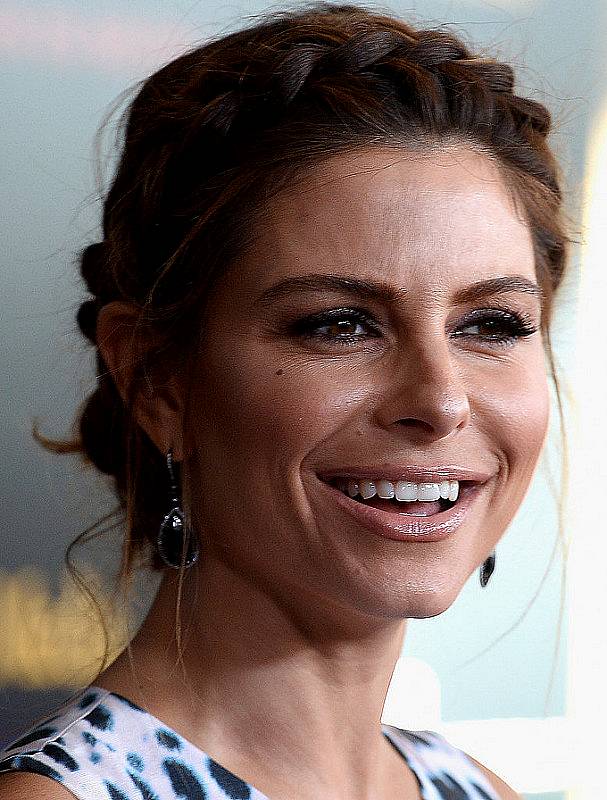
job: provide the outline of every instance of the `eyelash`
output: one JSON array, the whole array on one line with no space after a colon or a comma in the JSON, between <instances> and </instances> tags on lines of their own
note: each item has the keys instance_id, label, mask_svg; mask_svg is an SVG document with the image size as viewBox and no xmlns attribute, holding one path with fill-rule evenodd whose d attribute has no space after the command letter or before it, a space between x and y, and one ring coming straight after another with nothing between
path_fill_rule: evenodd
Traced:
<instances>
[{"instance_id":1,"label":"eyelash","mask_svg":"<svg viewBox=\"0 0 607 800\"><path fill-rule=\"evenodd\" d=\"M371 338L378 338L379 332L369 315L359 309L339 308L301 319L295 323L293 333L305 339L318 339L332 342L345 346ZM506 336L499 337L491 336L480 336L481 339L499 347L510 346L518 339L527 337L537 332L538 328L533 325L531 317L523 313L519 314L499 307L494 307L475 312L467 317L465 327L489 321L500 323L501 329L508 332ZM320 328L343 320L350 319L363 324L377 332L372 335L342 335L332 336L325 334L314 333ZM469 336L472 334L455 334L459 336Z\"/></svg>"}]
</instances>

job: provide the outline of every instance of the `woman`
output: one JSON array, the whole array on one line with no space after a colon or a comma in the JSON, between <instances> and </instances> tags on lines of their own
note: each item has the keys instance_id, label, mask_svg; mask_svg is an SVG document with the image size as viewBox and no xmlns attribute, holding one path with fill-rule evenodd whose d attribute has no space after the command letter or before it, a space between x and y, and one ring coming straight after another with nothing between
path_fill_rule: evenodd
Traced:
<instances>
[{"instance_id":1,"label":"woman","mask_svg":"<svg viewBox=\"0 0 607 800\"><path fill-rule=\"evenodd\" d=\"M269 17L176 59L147 80L130 107L122 156L104 208L104 239L83 251L82 273L92 296L78 311L80 329L97 347L100 383L79 417L80 439L71 445L114 480L127 525L121 575L128 582L138 557L166 573L145 623L126 650L84 690L6 750L0 762L2 798L197 798L404 800L519 797L499 777L432 731L411 732L380 724L384 699L409 619L435 616L449 608L472 572L480 568L483 586L493 570L494 550L525 496L543 447L550 413L544 346L554 373L548 330L554 295L563 277L566 249L556 164L546 142L551 120L545 107L515 95L509 66L475 56L451 34L422 30L359 7L316 4Z\"/></svg>"}]
</instances>

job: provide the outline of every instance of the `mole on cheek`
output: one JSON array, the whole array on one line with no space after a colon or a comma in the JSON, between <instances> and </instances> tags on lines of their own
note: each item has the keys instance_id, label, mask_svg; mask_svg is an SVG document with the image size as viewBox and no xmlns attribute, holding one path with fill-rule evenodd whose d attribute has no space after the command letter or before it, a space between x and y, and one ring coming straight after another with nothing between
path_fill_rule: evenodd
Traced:
<instances>
[{"instance_id":1,"label":"mole on cheek","mask_svg":"<svg viewBox=\"0 0 607 800\"><path fill-rule=\"evenodd\" d=\"M282 375L283 373L283 369L278 369L275 374L278 375Z\"/></svg>"}]
</instances>

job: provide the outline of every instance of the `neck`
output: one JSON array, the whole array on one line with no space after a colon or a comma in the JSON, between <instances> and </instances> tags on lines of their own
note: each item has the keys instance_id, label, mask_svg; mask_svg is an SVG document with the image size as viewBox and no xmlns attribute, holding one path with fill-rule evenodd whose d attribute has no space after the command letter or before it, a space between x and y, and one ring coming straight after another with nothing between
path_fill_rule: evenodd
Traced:
<instances>
[{"instance_id":1,"label":"neck","mask_svg":"<svg viewBox=\"0 0 607 800\"><path fill-rule=\"evenodd\" d=\"M131 695L132 699L236 774L274 799L308 783L325 797L347 797L358 800L381 796L379 789L404 772L404 762L381 733L381 714L390 679L401 648L406 625L404 620L369 618L329 603L327 598L283 598L271 594L209 556L195 575L186 574L181 603L183 666L177 666L178 652L175 641L175 612L177 596L177 575L165 576L150 612L131 645L134 671L130 669L128 654L124 652L96 683ZM272 764L281 764L280 776L266 789L272 770Z\"/></svg>"}]
</instances>

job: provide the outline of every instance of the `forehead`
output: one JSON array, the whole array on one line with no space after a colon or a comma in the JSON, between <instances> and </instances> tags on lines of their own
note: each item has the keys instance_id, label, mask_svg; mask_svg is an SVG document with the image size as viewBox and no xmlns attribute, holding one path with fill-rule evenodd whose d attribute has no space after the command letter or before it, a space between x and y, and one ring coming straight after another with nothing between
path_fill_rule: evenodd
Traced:
<instances>
[{"instance_id":1,"label":"forehead","mask_svg":"<svg viewBox=\"0 0 607 800\"><path fill-rule=\"evenodd\" d=\"M530 232L496 166L488 156L459 145L427 153L375 148L337 156L309 171L303 180L271 202L248 276L240 277L261 291L276 280L305 272L355 273L366 278L382 278L400 285L440 282L455 285L498 274L518 273L535 278L533 245Z\"/></svg>"}]
</instances>

